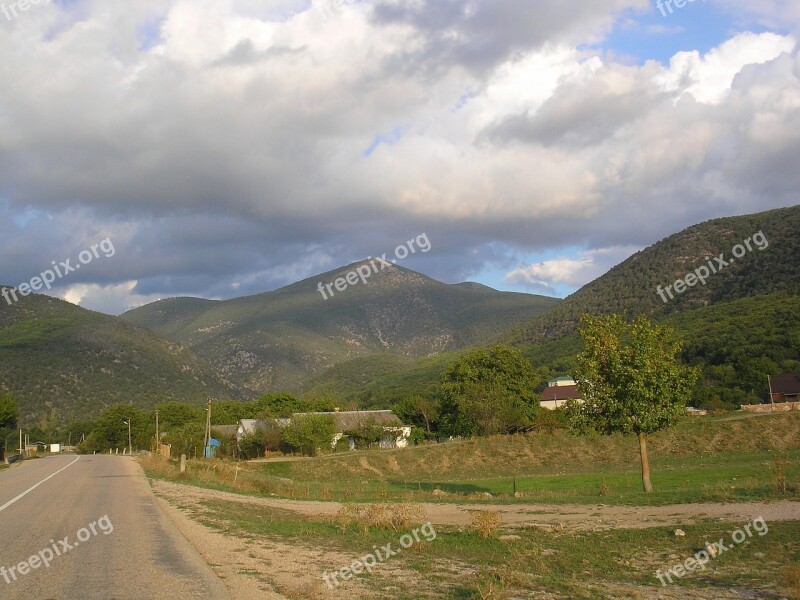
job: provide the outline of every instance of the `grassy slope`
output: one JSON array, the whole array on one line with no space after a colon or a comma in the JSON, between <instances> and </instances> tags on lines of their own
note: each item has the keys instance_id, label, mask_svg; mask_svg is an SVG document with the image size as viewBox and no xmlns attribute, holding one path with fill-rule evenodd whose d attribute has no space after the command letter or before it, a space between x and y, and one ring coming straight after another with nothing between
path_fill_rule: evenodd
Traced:
<instances>
[{"instance_id":1,"label":"grassy slope","mask_svg":"<svg viewBox=\"0 0 800 600\"><path fill-rule=\"evenodd\" d=\"M178 344L161 339L120 319L89 311L57 299L37 295L28 297L10 306L0 302L0 389L11 391L20 402L22 414L28 423L47 416L53 411L62 419L90 417L107 405L123 402L132 402L140 406L150 406L162 400L179 400L200 404L209 396L222 398L236 396L239 392L223 380L211 366Z\"/></svg>"},{"instance_id":2,"label":"grassy slope","mask_svg":"<svg viewBox=\"0 0 800 600\"><path fill-rule=\"evenodd\" d=\"M700 367L703 373L693 404L698 406L713 405L721 398L730 409L744 403L757 403L767 397L766 374L800 371L800 295L778 293L721 303L688 311L658 316L657 322L674 327L679 337L685 341L684 360ZM370 356L346 361L309 380L303 392L310 397L329 396L337 398L344 406L348 403L360 406L390 406L402 398L417 394L432 398L436 396L442 372L459 357L459 353L444 353L432 358L415 360L409 357ZM543 379L572 372L581 343L576 334L519 346L520 351L541 371Z\"/></svg>"},{"instance_id":3,"label":"grassy slope","mask_svg":"<svg viewBox=\"0 0 800 600\"><path fill-rule=\"evenodd\" d=\"M526 492L526 499L551 502L607 502L621 504L660 504L717 499L728 500L769 497L772 478L772 452L787 452L796 460L800 455L800 413L776 415L686 419L673 429L654 435L650 443L657 494L645 497L640 490L638 447L633 439L616 435L580 437L561 431L520 436L505 436L418 447L402 450L335 455L294 462L268 463L263 467L265 474L308 483L313 494L332 493L346 494L347 489L361 490L365 498L376 498L385 493L401 497L408 492L423 492L422 497L439 487L458 496L486 492L511 496L516 478L517 491ZM800 476L796 466L787 467L798 484ZM605 495L599 493L602 482L610 489ZM730 488L732 477L740 480Z\"/></svg>"},{"instance_id":4,"label":"grassy slope","mask_svg":"<svg viewBox=\"0 0 800 600\"><path fill-rule=\"evenodd\" d=\"M514 344L534 343L548 337L556 337L573 331L581 315L586 313L601 314L624 311L633 314L665 314L695 309L707 305L782 291L797 293L800 288L800 270L796 259L800 254L800 240L796 233L800 224L800 206L750 215L718 219L697 225L669 237L634 255L601 277L581 289L545 315L536 316L529 322L514 329L507 339ZM656 293L657 286L666 286L707 263L707 258L724 254L730 260L732 247L762 230L769 241L769 247L762 251L755 249L727 268L712 276L705 286L696 286L665 304Z\"/></svg>"},{"instance_id":5,"label":"grassy slope","mask_svg":"<svg viewBox=\"0 0 800 600\"><path fill-rule=\"evenodd\" d=\"M373 276L366 286L360 283L324 301L317 289L317 283L332 281L355 267L351 265L267 294L213 303L203 303L194 299L175 299L154 303L127 313L124 318L185 344L210 361L226 376L258 392L282 390L298 391L305 386L308 379L330 367L357 358L371 356L377 373L382 369L381 355L389 369L396 357L423 357L484 342L531 315L556 305L559 300L537 296L500 292L480 286L446 285L409 270L395 267Z\"/></svg>"}]
</instances>

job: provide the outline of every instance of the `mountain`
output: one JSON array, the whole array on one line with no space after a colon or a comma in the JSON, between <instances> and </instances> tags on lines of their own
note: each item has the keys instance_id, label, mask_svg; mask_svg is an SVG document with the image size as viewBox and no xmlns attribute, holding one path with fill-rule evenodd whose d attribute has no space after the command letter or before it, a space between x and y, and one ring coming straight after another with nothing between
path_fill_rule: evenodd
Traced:
<instances>
[{"instance_id":1,"label":"mountain","mask_svg":"<svg viewBox=\"0 0 800 600\"><path fill-rule=\"evenodd\" d=\"M800 222L800 206L747 216L719 219L691 227L658 243L632 257L549 310L498 338L519 348L541 373L543 379L572 372L581 343L574 329L583 313L604 314L615 312L650 315L656 322L671 326L684 341L683 361L700 369L700 379L692 402L700 407L733 409L744 403L757 403L767 398L767 375L800 371L800 240L796 233ZM376 358L346 361L310 380L308 393L334 396L344 404L383 405L414 394L435 398L442 371L458 357L454 352L422 361L400 362ZM695 286L687 291L664 303L657 291L709 262L705 259L724 252L723 261L733 263L708 277L706 286ZM739 259L732 255L733 247L750 238L751 250ZM762 251L752 238L760 232L764 234Z\"/></svg>"},{"instance_id":2,"label":"mountain","mask_svg":"<svg viewBox=\"0 0 800 600\"><path fill-rule=\"evenodd\" d=\"M800 205L751 215L717 219L696 225L669 237L634 255L564 300L560 305L516 328L504 339L516 345L524 345L574 332L581 315L618 313L660 315L689 311L706 306L777 292L797 293L800 288L800 237L796 234L800 226ZM709 270L705 286L698 283L679 294L665 288L699 269ZM744 252L738 259L732 253L738 244Z\"/></svg>"},{"instance_id":3,"label":"mountain","mask_svg":"<svg viewBox=\"0 0 800 600\"><path fill-rule=\"evenodd\" d=\"M353 359L375 355L414 358L431 356L487 342L516 324L558 304L559 299L516 293L501 292L478 284L448 285L397 265L389 265L341 291L325 286L370 263L362 261L297 283L275 291L254 296L215 302L190 298L178 298L159 301L125 313L122 318L186 346L210 362L227 378L255 393L274 391L302 391L312 378L330 368Z\"/></svg>"},{"instance_id":4,"label":"mountain","mask_svg":"<svg viewBox=\"0 0 800 600\"><path fill-rule=\"evenodd\" d=\"M177 400L200 404L208 397L223 398L240 397L243 393L232 384L222 379L214 368L177 343L168 341L121 319L86 310L64 301L41 295L31 295L9 305L6 301L0 301L0 390L12 392L19 401L23 418L28 424L55 413L61 420L82 419L95 416L104 406L128 402L145 407L166 400Z\"/></svg>"}]
</instances>

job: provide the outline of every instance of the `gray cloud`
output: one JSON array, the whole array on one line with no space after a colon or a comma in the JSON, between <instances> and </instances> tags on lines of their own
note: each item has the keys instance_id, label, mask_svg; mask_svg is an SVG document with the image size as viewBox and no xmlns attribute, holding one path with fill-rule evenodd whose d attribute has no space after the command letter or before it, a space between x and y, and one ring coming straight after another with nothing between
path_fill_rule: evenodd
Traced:
<instances>
[{"instance_id":1,"label":"gray cloud","mask_svg":"<svg viewBox=\"0 0 800 600\"><path fill-rule=\"evenodd\" d=\"M262 292L371 255L385 252L425 231L434 249L403 264L452 283L486 269L512 270L527 253L578 246L594 249L645 246L683 227L708 218L795 203L800 183L794 166L800 157L798 56L787 41L760 36L737 37L713 56L686 55L672 65L625 66L578 49L579 44L598 41L625 7L645 6L642 2L395 2L327 4L285 1L268 12L263 3L155 0L130 5L117 0L87 1L69 8L45 4L11 24L0 23L0 87L0 283L17 284L104 237L112 237L118 253L65 279L58 291L112 313L155 297L187 294L219 298ZM719 72L732 72L731 81L719 81Z\"/></svg>"}]
</instances>

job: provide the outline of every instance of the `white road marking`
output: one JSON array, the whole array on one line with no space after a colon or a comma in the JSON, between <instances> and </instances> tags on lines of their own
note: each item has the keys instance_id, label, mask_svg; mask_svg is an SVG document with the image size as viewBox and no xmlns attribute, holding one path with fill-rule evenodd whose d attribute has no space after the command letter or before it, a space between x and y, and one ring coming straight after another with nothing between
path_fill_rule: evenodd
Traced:
<instances>
[{"instance_id":1,"label":"white road marking","mask_svg":"<svg viewBox=\"0 0 800 600\"><path fill-rule=\"evenodd\" d=\"M0 507L0 512L1 512L22 498L45 482L69 467L76 463L81 457L77 457L74 461L64 467L53 473L31 487L27 490L17 496Z\"/></svg>"}]
</instances>

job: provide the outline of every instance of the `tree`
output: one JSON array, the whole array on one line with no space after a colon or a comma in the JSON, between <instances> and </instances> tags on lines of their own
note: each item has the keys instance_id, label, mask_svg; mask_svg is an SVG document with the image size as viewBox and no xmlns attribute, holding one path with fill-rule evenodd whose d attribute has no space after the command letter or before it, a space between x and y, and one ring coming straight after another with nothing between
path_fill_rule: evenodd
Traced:
<instances>
[{"instance_id":1,"label":"tree","mask_svg":"<svg viewBox=\"0 0 800 600\"><path fill-rule=\"evenodd\" d=\"M203 409L183 402L172 401L159 404L155 407L159 412L159 424L161 432L167 432L191 422L204 422L204 418L205 414Z\"/></svg>"},{"instance_id":2,"label":"tree","mask_svg":"<svg viewBox=\"0 0 800 600\"><path fill-rule=\"evenodd\" d=\"M167 443L171 444L171 455L178 456L185 454L190 457L196 455L203 456L203 444L205 429L204 423L195 421L186 423L181 426L173 428L168 432L164 439Z\"/></svg>"},{"instance_id":3,"label":"tree","mask_svg":"<svg viewBox=\"0 0 800 600\"><path fill-rule=\"evenodd\" d=\"M240 455L246 459L258 458L260 456L264 454L265 446L263 436L259 433L247 433L238 441L238 448Z\"/></svg>"},{"instance_id":4,"label":"tree","mask_svg":"<svg viewBox=\"0 0 800 600\"><path fill-rule=\"evenodd\" d=\"M404 422L413 424L419 427L424 427L427 433L431 433L431 426L438 416L438 407L435 401L418 395L403 399L399 404L394 407L395 414Z\"/></svg>"},{"instance_id":5,"label":"tree","mask_svg":"<svg viewBox=\"0 0 800 600\"><path fill-rule=\"evenodd\" d=\"M131 420L131 435L133 448L148 448L155 433L155 424L149 413L127 404L121 404L105 409L98 418L92 431L92 443L96 450L103 451L113 448L128 448L128 426L124 421Z\"/></svg>"},{"instance_id":6,"label":"tree","mask_svg":"<svg viewBox=\"0 0 800 600\"><path fill-rule=\"evenodd\" d=\"M639 442L643 486L646 493L652 492L647 445L647 436L674 425L681 415L685 415L687 402L691 397L697 377L696 369L682 365L678 357L682 344L674 339L672 329L653 325L643 315L628 323L619 314L605 317L583 316L579 330L584 346L578 357L576 375L583 403L571 402L569 406L571 422L580 431L594 430L604 435L615 433L635 434Z\"/></svg>"},{"instance_id":7,"label":"tree","mask_svg":"<svg viewBox=\"0 0 800 600\"><path fill-rule=\"evenodd\" d=\"M16 428L18 419L19 407L15 398L10 393L5 393L0 396L0 429L12 429Z\"/></svg>"},{"instance_id":8,"label":"tree","mask_svg":"<svg viewBox=\"0 0 800 600\"><path fill-rule=\"evenodd\" d=\"M278 418L289 418L295 413L305 412L309 410L311 405L308 401L302 400L288 393L280 393L265 395L252 403L252 417L263 420Z\"/></svg>"},{"instance_id":9,"label":"tree","mask_svg":"<svg viewBox=\"0 0 800 600\"><path fill-rule=\"evenodd\" d=\"M319 449L325 447L330 448L336 428L333 415L308 415L292 419L291 424L284 429L284 441L288 447L303 454L312 456L316 455Z\"/></svg>"},{"instance_id":10,"label":"tree","mask_svg":"<svg viewBox=\"0 0 800 600\"><path fill-rule=\"evenodd\" d=\"M344 431L342 435L346 438L350 438L354 441L356 448L368 448L376 444L379 444L384 435L384 430L382 426L377 425L374 418L362 423L357 427Z\"/></svg>"},{"instance_id":11,"label":"tree","mask_svg":"<svg viewBox=\"0 0 800 600\"><path fill-rule=\"evenodd\" d=\"M212 425L227 425L238 424L239 420L253 418L251 414L251 406L250 404L232 400L226 400L212 403Z\"/></svg>"},{"instance_id":12,"label":"tree","mask_svg":"<svg viewBox=\"0 0 800 600\"><path fill-rule=\"evenodd\" d=\"M532 364L516 350L501 346L496 346L489 349L477 349L467 354L446 370L442 377L441 390L440 421L443 429L452 435L466 435L504 433L515 427L529 425L539 408L539 395L535 392L540 379Z\"/></svg>"}]
</instances>

